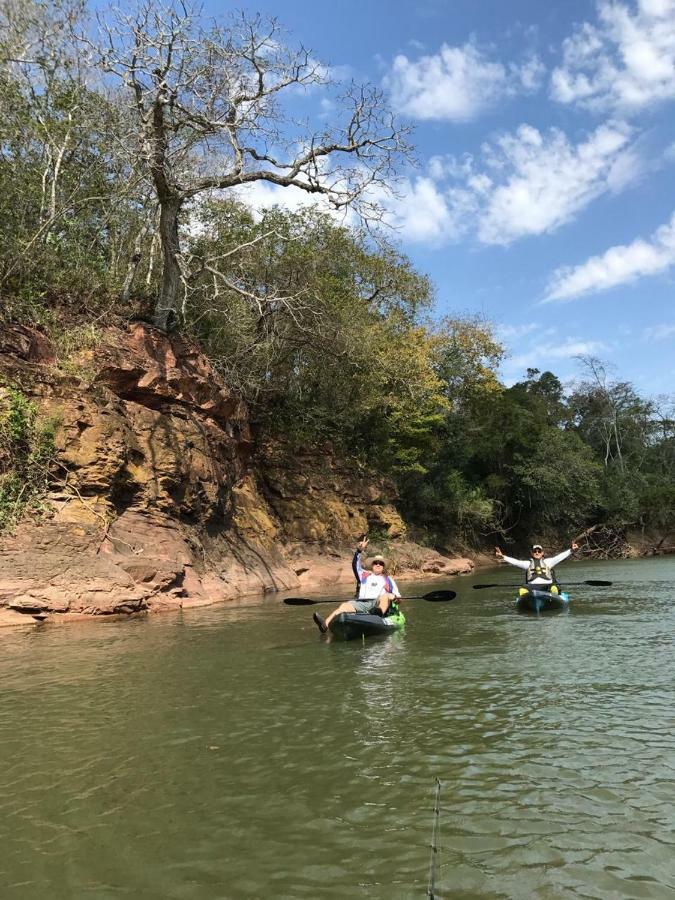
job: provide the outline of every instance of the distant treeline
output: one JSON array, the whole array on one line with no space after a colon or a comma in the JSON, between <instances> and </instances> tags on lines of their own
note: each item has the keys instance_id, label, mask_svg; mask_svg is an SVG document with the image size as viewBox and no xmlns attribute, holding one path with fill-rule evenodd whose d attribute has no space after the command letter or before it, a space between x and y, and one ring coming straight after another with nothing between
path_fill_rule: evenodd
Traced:
<instances>
[{"instance_id":1,"label":"distant treeline","mask_svg":"<svg viewBox=\"0 0 675 900\"><path fill-rule=\"evenodd\" d=\"M99 325L143 315L159 327L179 329L196 340L230 385L247 400L260 437L284 436L290 447L330 442L336 451L394 480L403 514L428 542L478 545L492 540L567 535L598 523L614 528L671 529L675 521L675 423L667 402L642 398L630 384L612 378L598 359L584 359L579 381L567 393L554 373L529 370L521 382L506 389L497 374L504 353L488 321L459 315L434 321L432 286L380 232L347 226L313 208L293 213L274 208L256 216L236 195L237 184L259 180L318 193L320 148L353 156L355 171L336 169L329 198L335 207L358 205L404 149L401 130L388 129L377 98L360 93L337 152L328 131L288 162L278 161L273 138L282 143L274 97L284 70L290 87L298 88L298 65L275 57L277 43L256 44L252 27L211 32L211 53L185 61L184 37L200 36L199 24L178 14L168 27L175 51L168 61L148 53L152 29L166 28L143 6L147 45L135 48L146 69L125 67L140 32L119 22L114 36L97 48L79 2L6 4L0 18L0 320L36 323L52 333L65 363L80 341L95 342ZM10 447L8 408L0 396L0 449ZM0 480L12 465L9 450L0 460ZM376 218L376 207L365 202L359 212ZM365 110L378 110L377 135ZM254 59L254 78L244 65ZM369 184L356 182L369 170Z\"/></svg>"}]
</instances>

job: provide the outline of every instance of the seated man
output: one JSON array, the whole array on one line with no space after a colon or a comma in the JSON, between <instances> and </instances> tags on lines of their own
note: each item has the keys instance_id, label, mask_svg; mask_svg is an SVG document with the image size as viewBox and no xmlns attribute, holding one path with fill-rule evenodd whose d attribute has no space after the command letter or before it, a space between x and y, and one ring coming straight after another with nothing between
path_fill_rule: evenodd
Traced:
<instances>
[{"instance_id":1,"label":"seated man","mask_svg":"<svg viewBox=\"0 0 675 900\"><path fill-rule=\"evenodd\" d=\"M387 574L386 561L382 556L375 556L371 561L372 571L365 570L361 564L361 554L369 542L365 538L358 543L353 559L352 565L356 578L360 585L358 599L344 602L337 607L325 620L317 613L313 613L313 619L322 633L326 632L333 619L341 613L356 613L386 615L392 604L401 595L393 578Z\"/></svg>"},{"instance_id":2,"label":"seated man","mask_svg":"<svg viewBox=\"0 0 675 900\"><path fill-rule=\"evenodd\" d=\"M551 557L545 558L543 548L540 544L533 544L531 550L531 558L527 560L520 560L504 555L499 547L495 547L495 555L502 561L522 569L526 570L525 582L527 586L544 591L548 590L552 593L558 593L554 569L556 565L568 558L572 553L578 549L578 544L572 542L571 548ZM521 593L526 593L528 588L521 588Z\"/></svg>"}]
</instances>

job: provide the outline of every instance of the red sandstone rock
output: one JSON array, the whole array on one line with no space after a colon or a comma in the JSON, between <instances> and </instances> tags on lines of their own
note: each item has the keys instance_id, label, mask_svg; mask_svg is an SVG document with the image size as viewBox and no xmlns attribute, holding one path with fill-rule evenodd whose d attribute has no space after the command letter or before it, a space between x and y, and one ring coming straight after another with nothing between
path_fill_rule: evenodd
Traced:
<instances>
[{"instance_id":1,"label":"red sandstone rock","mask_svg":"<svg viewBox=\"0 0 675 900\"><path fill-rule=\"evenodd\" d=\"M20 384L44 413L58 418L57 456L47 518L26 521L0 541L0 623L26 623L32 609L49 611L49 622L74 620L85 615L115 615L177 609L267 592L351 582L351 550L359 534L373 529L391 541L405 537L405 526L393 505L393 486L335 458L331 446L292 451L281 443L263 447L253 459L247 410L191 344L138 323L127 331L109 330L101 347L86 353L86 366L95 373L86 381L60 373L50 344L41 333L22 327L7 328L0 337L0 374L21 375ZM391 553L398 578L425 573L449 575L471 571L470 560L452 560L411 544L399 543Z\"/></svg>"}]
</instances>

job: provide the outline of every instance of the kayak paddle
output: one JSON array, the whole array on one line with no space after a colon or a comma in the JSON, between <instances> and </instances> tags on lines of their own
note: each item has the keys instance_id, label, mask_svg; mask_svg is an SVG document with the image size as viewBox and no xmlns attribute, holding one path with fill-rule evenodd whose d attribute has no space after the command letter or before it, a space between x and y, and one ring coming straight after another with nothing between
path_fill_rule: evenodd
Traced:
<instances>
[{"instance_id":1,"label":"kayak paddle","mask_svg":"<svg viewBox=\"0 0 675 900\"><path fill-rule=\"evenodd\" d=\"M564 587L569 586L587 585L594 586L611 586L614 582L603 580L587 580L580 582L565 582ZM528 586L524 583L516 584L497 583L493 584L479 584L473 585L473 589L481 589L499 587L521 587ZM536 588L537 584L532 586Z\"/></svg>"},{"instance_id":2,"label":"kayak paddle","mask_svg":"<svg viewBox=\"0 0 675 900\"><path fill-rule=\"evenodd\" d=\"M422 599L431 602L444 602L452 600L456 597L456 592L449 590L438 590L422 595L397 598L403 600ZM335 604L343 602L349 602L350 598L344 600L336 599L316 600L308 598L298 597L292 597L283 599L283 603L290 606L299 606L312 605L324 603L331 603Z\"/></svg>"}]
</instances>

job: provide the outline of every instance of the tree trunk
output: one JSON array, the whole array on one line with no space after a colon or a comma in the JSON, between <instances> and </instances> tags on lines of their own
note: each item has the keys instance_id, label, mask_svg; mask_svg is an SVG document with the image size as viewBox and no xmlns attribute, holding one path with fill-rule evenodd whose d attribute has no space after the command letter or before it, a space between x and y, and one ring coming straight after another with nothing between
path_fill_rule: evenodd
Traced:
<instances>
[{"instance_id":1,"label":"tree trunk","mask_svg":"<svg viewBox=\"0 0 675 900\"><path fill-rule=\"evenodd\" d=\"M142 244L148 230L148 223L138 231L135 241L134 250L129 260L126 274L121 293L121 298L124 303L127 303L130 297L132 285L138 270L142 257Z\"/></svg>"},{"instance_id":2,"label":"tree trunk","mask_svg":"<svg viewBox=\"0 0 675 900\"><path fill-rule=\"evenodd\" d=\"M182 203L180 198L173 196L160 198L160 212L159 231L162 250L163 266L160 296L157 302L153 316L153 323L159 328L166 332L174 324L181 284L181 271L178 259L180 248L178 228L178 219Z\"/></svg>"}]
</instances>

